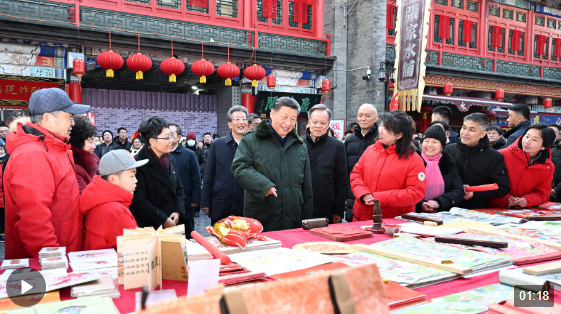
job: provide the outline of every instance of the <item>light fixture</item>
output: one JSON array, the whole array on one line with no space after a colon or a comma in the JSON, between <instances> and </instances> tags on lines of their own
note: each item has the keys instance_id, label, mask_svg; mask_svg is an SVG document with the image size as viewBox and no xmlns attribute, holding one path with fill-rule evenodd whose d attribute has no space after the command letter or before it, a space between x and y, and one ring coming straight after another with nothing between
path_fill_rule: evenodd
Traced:
<instances>
[{"instance_id":1,"label":"light fixture","mask_svg":"<svg viewBox=\"0 0 561 314\"><path fill-rule=\"evenodd\" d=\"M382 67L380 67L378 75L378 78L380 82L384 82L385 80L385 69Z\"/></svg>"},{"instance_id":2,"label":"light fixture","mask_svg":"<svg viewBox=\"0 0 561 314\"><path fill-rule=\"evenodd\" d=\"M395 73L393 70L390 75L391 82L394 83L395 83Z\"/></svg>"},{"instance_id":3,"label":"light fixture","mask_svg":"<svg viewBox=\"0 0 561 314\"><path fill-rule=\"evenodd\" d=\"M197 86L193 85L192 88L193 90L197 90L199 88Z\"/></svg>"}]
</instances>

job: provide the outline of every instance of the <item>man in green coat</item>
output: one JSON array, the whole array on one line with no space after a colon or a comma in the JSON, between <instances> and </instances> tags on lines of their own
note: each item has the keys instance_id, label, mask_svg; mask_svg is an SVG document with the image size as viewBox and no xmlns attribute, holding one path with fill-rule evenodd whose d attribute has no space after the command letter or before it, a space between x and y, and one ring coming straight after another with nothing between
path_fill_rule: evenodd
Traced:
<instances>
[{"instance_id":1,"label":"man in green coat","mask_svg":"<svg viewBox=\"0 0 561 314\"><path fill-rule=\"evenodd\" d=\"M240 142L232 164L232 171L235 178L244 188L244 216L259 220L264 227L264 231L284 230L301 227L302 220L313 218L313 197L311 177L307 148L304 142L296 133L294 129L300 109L299 105L294 99L287 97L281 97L275 102L271 111L271 122L263 121L254 130L245 134Z\"/></svg>"}]
</instances>

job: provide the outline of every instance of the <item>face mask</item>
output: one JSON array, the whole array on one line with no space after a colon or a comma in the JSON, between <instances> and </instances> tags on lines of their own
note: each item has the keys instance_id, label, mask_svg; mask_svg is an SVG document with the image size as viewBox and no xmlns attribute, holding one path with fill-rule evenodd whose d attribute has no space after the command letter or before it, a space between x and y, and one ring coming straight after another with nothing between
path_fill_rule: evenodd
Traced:
<instances>
[{"instance_id":1,"label":"face mask","mask_svg":"<svg viewBox=\"0 0 561 314\"><path fill-rule=\"evenodd\" d=\"M196 142L195 140L188 140L187 142L188 146L194 146Z\"/></svg>"},{"instance_id":2,"label":"face mask","mask_svg":"<svg viewBox=\"0 0 561 314\"><path fill-rule=\"evenodd\" d=\"M99 142L94 142L94 145L97 146L101 143Z\"/></svg>"}]
</instances>

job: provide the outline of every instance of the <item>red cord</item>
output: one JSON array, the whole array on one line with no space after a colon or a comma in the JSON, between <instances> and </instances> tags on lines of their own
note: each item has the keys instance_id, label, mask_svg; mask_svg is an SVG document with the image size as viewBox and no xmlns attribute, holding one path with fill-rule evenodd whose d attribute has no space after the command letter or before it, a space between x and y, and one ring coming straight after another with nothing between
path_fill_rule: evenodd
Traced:
<instances>
[{"instance_id":1,"label":"red cord","mask_svg":"<svg viewBox=\"0 0 561 314\"><path fill-rule=\"evenodd\" d=\"M173 53L173 38L171 41L171 46L172 58L174 54Z\"/></svg>"},{"instance_id":2,"label":"red cord","mask_svg":"<svg viewBox=\"0 0 561 314\"><path fill-rule=\"evenodd\" d=\"M111 49L111 31L109 31L109 39L110 51Z\"/></svg>"}]
</instances>

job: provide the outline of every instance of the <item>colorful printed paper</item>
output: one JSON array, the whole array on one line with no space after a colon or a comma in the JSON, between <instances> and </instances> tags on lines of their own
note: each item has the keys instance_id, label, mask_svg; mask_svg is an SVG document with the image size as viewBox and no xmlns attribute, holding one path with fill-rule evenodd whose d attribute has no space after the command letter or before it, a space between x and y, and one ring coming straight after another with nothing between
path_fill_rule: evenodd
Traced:
<instances>
[{"instance_id":1,"label":"colorful printed paper","mask_svg":"<svg viewBox=\"0 0 561 314\"><path fill-rule=\"evenodd\" d=\"M511 234L520 235L541 240L551 241L554 242L561 243L561 231L560 226L555 229L533 229L523 228L521 224L521 227L513 227L502 229L501 230Z\"/></svg>"},{"instance_id":2,"label":"colorful printed paper","mask_svg":"<svg viewBox=\"0 0 561 314\"><path fill-rule=\"evenodd\" d=\"M52 314L56 313L63 314L76 314L80 313L95 314L117 314L119 313L111 298L105 297L86 297L77 299L59 302L54 302L36 305L35 308L36 314Z\"/></svg>"},{"instance_id":3,"label":"colorful printed paper","mask_svg":"<svg viewBox=\"0 0 561 314\"><path fill-rule=\"evenodd\" d=\"M542 217L557 216L561 216L561 210L535 209L521 209L517 210L501 209L487 209L485 210L477 210L478 212L497 215L502 215L512 217L516 217L526 219L530 217Z\"/></svg>"},{"instance_id":4,"label":"colorful printed paper","mask_svg":"<svg viewBox=\"0 0 561 314\"><path fill-rule=\"evenodd\" d=\"M461 221L473 221L487 223L493 225L498 225L510 223L521 223L523 219L498 215L477 211L465 209L454 207L449 212L427 213L407 213L410 215L427 218L442 220L444 224L452 222ZM395 218L397 219L408 220L399 216Z\"/></svg>"},{"instance_id":5,"label":"colorful printed paper","mask_svg":"<svg viewBox=\"0 0 561 314\"><path fill-rule=\"evenodd\" d=\"M455 279L459 277L459 275L446 271L434 268L386 257L371 253L362 251L358 251L354 253L339 255L332 255L334 262L340 262L353 267L368 264L376 264L380 272L382 278L390 280L406 286L419 286L431 282Z\"/></svg>"}]
</instances>

